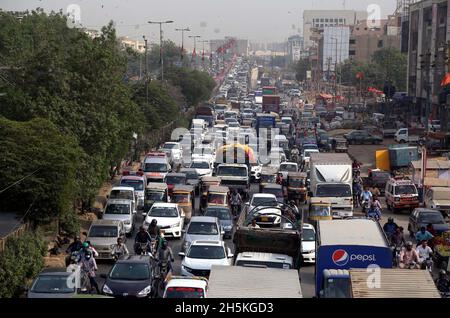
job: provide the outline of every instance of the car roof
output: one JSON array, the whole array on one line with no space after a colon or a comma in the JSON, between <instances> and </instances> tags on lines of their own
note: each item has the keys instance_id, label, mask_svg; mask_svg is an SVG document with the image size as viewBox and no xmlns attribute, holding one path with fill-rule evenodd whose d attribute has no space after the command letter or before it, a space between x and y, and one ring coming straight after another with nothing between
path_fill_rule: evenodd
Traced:
<instances>
[{"instance_id":1,"label":"car roof","mask_svg":"<svg viewBox=\"0 0 450 318\"><path fill-rule=\"evenodd\" d=\"M155 207L176 207L179 205L175 203L156 202L152 205L152 206L151 210L152 209Z\"/></svg>"},{"instance_id":2,"label":"car roof","mask_svg":"<svg viewBox=\"0 0 450 318\"><path fill-rule=\"evenodd\" d=\"M136 176L126 175L128 176L123 176L121 177L121 181L124 180L138 180L142 181L146 178L143 176Z\"/></svg>"},{"instance_id":3,"label":"car roof","mask_svg":"<svg viewBox=\"0 0 450 318\"><path fill-rule=\"evenodd\" d=\"M224 241L212 240L197 240L192 242L191 246L197 245L206 246L223 246L225 245Z\"/></svg>"},{"instance_id":4,"label":"car roof","mask_svg":"<svg viewBox=\"0 0 450 318\"><path fill-rule=\"evenodd\" d=\"M290 256L282 254L275 253L259 252L246 251L238 254L236 261L241 260L256 260L277 262L281 263L282 262L292 263L294 259Z\"/></svg>"},{"instance_id":5,"label":"car roof","mask_svg":"<svg viewBox=\"0 0 450 318\"><path fill-rule=\"evenodd\" d=\"M173 176L180 177L184 177L187 175L184 173L180 173L173 172L169 173L165 176L168 177Z\"/></svg>"},{"instance_id":6,"label":"car roof","mask_svg":"<svg viewBox=\"0 0 450 318\"><path fill-rule=\"evenodd\" d=\"M115 186L111 188L111 191L116 190L121 190L134 191L134 188L133 187L125 186Z\"/></svg>"},{"instance_id":7,"label":"car roof","mask_svg":"<svg viewBox=\"0 0 450 318\"><path fill-rule=\"evenodd\" d=\"M150 256L148 255L128 255L121 258L116 262L119 263L149 263L150 261Z\"/></svg>"},{"instance_id":8,"label":"car roof","mask_svg":"<svg viewBox=\"0 0 450 318\"><path fill-rule=\"evenodd\" d=\"M314 226L308 223L303 223L303 229L311 229L315 231L315 230Z\"/></svg>"},{"instance_id":9,"label":"car roof","mask_svg":"<svg viewBox=\"0 0 450 318\"><path fill-rule=\"evenodd\" d=\"M434 213L439 214L437 213L441 214L442 213L438 210L431 209L427 208L416 208L415 210L420 213Z\"/></svg>"},{"instance_id":10,"label":"car roof","mask_svg":"<svg viewBox=\"0 0 450 318\"><path fill-rule=\"evenodd\" d=\"M105 226L109 225L114 226L118 226L122 221L117 220L113 220L99 219L101 220L96 220L92 221L91 226L100 225Z\"/></svg>"},{"instance_id":11,"label":"car roof","mask_svg":"<svg viewBox=\"0 0 450 318\"><path fill-rule=\"evenodd\" d=\"M197 222L217 223L217 219L216 217L206 216L195 216L191 217L190 223Z\"/></svg>"},{"instance_id":12,"label":"car roof","mask_svg":"<svg viewBox=\"0 0 450 318\"><path fill-rule=\"evenodd\" d=\"M207 280L205 279L200 279L196 277L187 277L173 276L167 283L167 284L166 288L173 287L185 287L200 288L205 289L205 288L208 284Z\"/></svg>"},{"instance_id":13,"label":"car roof","mask_svg":"<svg viewBox=\"0 0 450 318\"><path fill-rule=\"evenodd\" d=\"M71 272L67 272L66 268L60 267L47 267L49 268L45 268L38 274L41 275L54 275L54 276L58 275L62 275L62 274L66 276L67 274L67 276L71 274Z\"/></svg>"},{"instance_id":14,"label":"car roof","mask_svg":"<svg viewBox=\"0 0 450 318\"><path fill-rule=\"evenodd\" d=\"M253 198L260 197L273 198L277 199L276 198L274 194L260 193L254 193L253 196Z\"/></svg>"},{"instance_id":15,"label":"car roof","mask_svg":"<svg viewBox=\"0 0 450 318\"><path fill-rule=\"evenodd\" d=\"M108 199L107 204L106 202L107 206L109 204L130 204L132 200L128 199Z\"/></svg>"}]
</instances>

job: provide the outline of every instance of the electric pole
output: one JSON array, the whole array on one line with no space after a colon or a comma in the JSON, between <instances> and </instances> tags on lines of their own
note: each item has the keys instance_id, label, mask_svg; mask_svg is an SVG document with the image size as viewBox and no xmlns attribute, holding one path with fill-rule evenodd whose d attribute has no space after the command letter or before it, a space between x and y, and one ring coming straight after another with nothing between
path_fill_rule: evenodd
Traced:
<instances>
[{"instance_id":1,"label":"electric pole","mask_svg":"<svg viewBox=\"0 0 450 318\"><path fill-rule=\"evenodd\" d=\"M144 67L145 77L146 95L146 102L148 105L148 67L147 50L148 46L147 45L147 40L145 36L145 34L143 37L145 45L145 60Z\"/></svg>"},{"instance_id":2,"label":"electric pole","mask_svg":"<svg viewBox=\"0 0 450 318\"><path fill-rule=\"evenodd\" d=\"M187 28L176 28L175 31L180 31L182 35L181 47L181 51L180 58L181 62L183 61L184 51L184 32L187 32L192 31L188 28L190 27L185 27Z\"/></svg>"}]
</instances>

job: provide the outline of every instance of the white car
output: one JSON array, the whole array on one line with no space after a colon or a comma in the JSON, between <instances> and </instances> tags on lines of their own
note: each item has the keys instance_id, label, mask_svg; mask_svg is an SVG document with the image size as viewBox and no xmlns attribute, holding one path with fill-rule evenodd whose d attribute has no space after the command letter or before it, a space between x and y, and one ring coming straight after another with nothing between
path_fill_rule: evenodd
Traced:
<instances>
[{"instance_id":1,"label":"white car","mask_svg":"<svg viewBox=\"0 0 450 318\"><path fill-rule=\"evenodd\" d=\"M182 148L181 144L177 142L165 142L162 148L162 152L163 151L168 155L170 159L174 161L178 160L181 160L183 151Z\"/></svg>"},{"instance_id":2,"label":"white car","mask_svg":"<svg viewBox=\"0 0 450 318\"><path fill-rule=\"evenodd\" d=\"M289 171L290 172L298 172L298 164L294 162L284 162L280 164L279 169L279 173L282 173L283 177L283 179L287 179Z\"/></svg>"},{"instance_id":3,"label":"white car","mask_svg":"<svg viewBox=\"0 0 450 318\"><path fill-rule=\"evenodd\" d=\"M207 293L208 281L206 278L200 277L173 276L172 276L167 283L164 293L163 298L207 298Z\"/></svg>"},{"instance_id":4,"label":"white car","mask_svg":"<svg viewBox=\"0 0 450 318\"><path fill-rule=\"evenodd\" d=\"M194 168L199 176L199 177L206 176L212 176L212 163L207 159L196 159L192 161L189 167L190 168Z\"/></svg>"},{"instance_id":5,"label":"white car","mask_svg":"<svg viewBox=\"0 0 450 318\"><path fill-rule=\"evenodd\" d=\"M186 253L180 252L179 255L183 257L184 256L181 266L181 275L186 276L194 276L209 277L209 275L212 265L220 265L231 266L233 254L232 254L230 249L226 247L224 241L213 241L206 240L204 241L193 241Z\"/></svg>"},{"instance_id":6,"label":"white car","mask_svg":"<svg viewBox=\"0 0 450 318\"><path fill-rule=\"evenodd\" d=\"M194 148L194 151L191 157L192 159L192 161L197 160L202 160L200 159L207 160L211 163L213 163L215 159L215 154L213 149L211 148L213 147L209 147L201 146L203 147L198 147Z\"/></svg>"},{"instance_id":7,"label":"white car","mask_svg":"<svg viewBox=\"0 0 450 318\"><path fill-rule=\"evenodd\" d=\"M144 226L146 229L150 225L151 221L155 219L157 221L157 225L163 230L166 237L173 237L179 239L181 238L182 230L184 226L184 222L185 216L183 210L178 207L178 204L172 203L154 203L153 205L147 214L144 221Z\"/></svg>"},{"instance_id":8,"label":"white car","mask_svg":"<svg viewBox=\"0 0 450 318\"><path fill-rule=\"evenodd\" d=\"M302 256L303 262L314 263L315 263L315 256L316 242L315 244L316 238L316 233L314 227L310 224L304 223L303 226L302 241L301 245Z\"/></svg>"},{"instance_id":9,"label":"white car","mask_svg":"<svg viewBox=\"0 0 450 318\"><path fill-rule=\"evenodd\" d=\"M277 208L279 204L275 195L266 193L254 193L249 203L247 203L248 213L250 213L261 216L265 214L271 214L270 216L257 218L257 224L261 226L279 226L281 223L281 211Z\"/></svg>"}]
</instances>

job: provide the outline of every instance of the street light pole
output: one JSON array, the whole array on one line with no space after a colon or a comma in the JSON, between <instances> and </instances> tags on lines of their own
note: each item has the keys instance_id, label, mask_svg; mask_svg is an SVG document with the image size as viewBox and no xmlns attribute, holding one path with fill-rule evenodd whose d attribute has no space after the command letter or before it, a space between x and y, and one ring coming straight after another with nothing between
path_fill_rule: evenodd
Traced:
<instances>
[{"instance_id":1,"label":"street light pole","mask_svg":"<svg viewBox=\"0 0 450 318\"><path fill-rule=\"evenodd\" d=\"M144 64L145 70L145 76L146 94L146 102L148 105L148 71L147 48L147 40L144 34L143 38L145 43L145 66Z\"/></svg>"},{"instance_id":2,"label":"street light pole","mask_svg":"<svg viewBox=\"0 0 450 318\"><path fill-rule=\"evenodd\" d=\"M190 27L185 27L187 28L176 28L175 31L181 31L182 35L181 49L181 53L180 58L181 56L181 61L183 60L184 44L184 34L185 30L187 32L192 31L188 28Z\"/></svg>"},{"instance_id":3,"label":"street light pole","mask_svg":"<svg viewBox=\"0 0 450 318\"><path fill-rule=\"evenodd\" d=\"M194 40L194 51L192 51L196 53L196 39L202 37L198 35L193 35L195 36L189 36L189 38L193 38ZM197 64L196 62L196 58L195 60L194 69L196 69ZM192 56L192 60L194 57L195 56Z\"/></svg>"},{"instance_id":4,"label":"street light pole","mask_svg":"<svg viewBox=\"0 0 450 318\"><path fill-rule=\"evenodd\" d=\"M165 81L164 80L163 58L163 41L162 24L169 24L175 22L171 20L167 20L169 21L148 21L149 24L159 24L160 28L160 56L161 74L161 82Z\"/></svg>"},{"instance_id":5,"label":"street light pole","mask_svg":"<svg viewBox=\"0 0 450 318\"><path fill-rule=\"evenodd\" d=\"M336 37L332 37L330 38L336 41L335 59L335 66L334 71L335 75L334 78L334 82L335 100L335 105L337 101L337 59L338 53L337 55L338 39Z\"/></svg>"},{"instance_id":6,"label":"street light pole","mask_svg":"<svg viewBox=\"0 0 450 318\"><path fill-rule=\"evenodd\" d=\"M204 72L205 70L204 57L205 43L209 43L209 41L207 40L201 40L203 41L199 41L203 44L202 49L202 66Z\"/></svg>"}]
</instances>

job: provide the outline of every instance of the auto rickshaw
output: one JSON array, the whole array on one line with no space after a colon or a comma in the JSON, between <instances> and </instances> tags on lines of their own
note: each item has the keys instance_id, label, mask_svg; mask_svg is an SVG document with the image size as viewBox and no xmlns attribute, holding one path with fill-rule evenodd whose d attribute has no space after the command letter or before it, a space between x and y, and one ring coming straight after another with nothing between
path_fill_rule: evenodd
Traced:
<instances>
[{"instance_id":1,"label":"auto rickshaw","mask_svg":"<svg viewBox=\"0 0 450 318\"><path fill-rule=\"evenodd\" d=\"M206 207L213 206L218 206L229 207L229 200L230 192L229 188L225 186L221 186L211 185L208 190L207 199L207 203Z\"/></svg>"},{"instance_id":2,"label":"auto rickshaw","mask_svg":"<svg viewBox=\"0 0 450 318\"><path fill-rule=\"evenodd\" d=\"M175 185L172 194L171 198L171 202L176 203L183 211L185 215L185 219L186 223L188 223L192 215L195 210L195 194L193 186L189 185Z\"/></svg>"},{"instance_id":3,"label":"auto rickshaw","mask_svg":"<svg viewBox=\"0 0 450 318\"><path fill-rule=\"evenodd\" d=\"M336 138L335 141L335 147L334 151L337 153L347 153L348 151L348 145L347 141L343 138Z\"/></svg>"},{"instance_id":4,"label":"auto rickshaw","mask_svg":"<svg viewBox=\"0 0 450 318\"><path fill-rule=\"evenodd\" d=\"M288 199L293 200L297 202L305 202L308 197L308 191L306 183L307 178L307 174L304 172L288 172L287 182Z\"/></svg>"},{"instance_id":5,"label":"auto rickshaw","mask_svg":"<svg viewBox=\"0 0 450 318\"><path fill-rule=\"evenodd\" d=\"M278 170L274 167L268 166L263 166L261 170L260 181L259 188L259 192L262 192L263 189L267 184L272 183L276 183L277 171Z\"/></svg>"},{"instance_id":6,"label":"auto rickshaw","mask_svg":"<svg viewBox=\"0 0 450 318\"><path fill-rule=\"evenodd\" d=\"M163 183L161 183L149 182L146 187L144 201L144 213L148 212L155 202L162 202L166 203L169 202L168 188L167 184Z\"/></svg>"},{"instance_id":7,"label":"auto rickshaw","mask_svg":"<svg viewBox=\"0 0 450 318\"><path fill-rule=\"evenodd\" d=\"M222 180L218 177L203 176L201 179L201 193L200 206L201 210L202 210L206 209L207 203L207 199L208 191L210 186L219 186L221 181Z\"/></svg>"},{"instance_id":8,"label":"auto rickshaw","mask_svg":"<svg viewBox=\"0 0 450 318\"><path fill-rule=\"evenodd\" d=\"M312 224L315 228L318 220L332 220L331 203L329 199L317 197L313 197L310 199L310 203L308 217L308 223Z\"/></svg>"}]
</instances>

